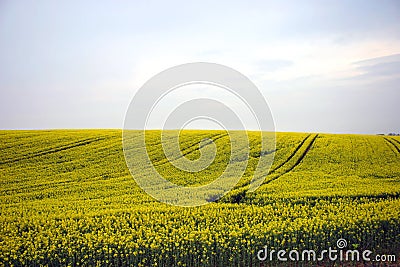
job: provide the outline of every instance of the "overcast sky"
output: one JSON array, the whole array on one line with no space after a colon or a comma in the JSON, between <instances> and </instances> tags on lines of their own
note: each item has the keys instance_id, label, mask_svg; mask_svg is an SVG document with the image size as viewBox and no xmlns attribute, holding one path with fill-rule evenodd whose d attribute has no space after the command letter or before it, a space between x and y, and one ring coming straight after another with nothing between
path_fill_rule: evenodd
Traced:
<instances>
[{"instance_id":1,"label":"overcast sky","mask_svg":"<svg viewBox=\"0 0 400 267\"><path fill-rule=\"evenodd\" d=\"M348 133L377 133L400 132L400 1L249 1L9 1L1 0L0 5L0 129L82 128L122 128L126 110L137 89L152 76L165 69L180 64L199 61L219 63L234 68L250 78L258 87L270 105L278 131L294 131Z\"/></svg>"}]
</instances>

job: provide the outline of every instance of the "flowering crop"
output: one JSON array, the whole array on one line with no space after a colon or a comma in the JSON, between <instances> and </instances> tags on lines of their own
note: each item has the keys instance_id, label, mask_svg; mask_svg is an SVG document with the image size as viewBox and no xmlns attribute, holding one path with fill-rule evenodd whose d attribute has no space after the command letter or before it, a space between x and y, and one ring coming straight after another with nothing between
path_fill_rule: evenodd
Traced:
<instances>
[{"instance_id":1,"label":"flowering crop","mask_svg":"<svg viewBox=\"0 0 400 267\"><path fill-rule=\"evenodd\" d=\"M159 203L146 194L136 185L125 164L121 143L121 132L116 130L62 130L56 131L0 131L0 208L0 265L9 266L202 266L259 266L256 252L266 245L271 249L316 249L334 246L339 238L346 238L350 248L369 248L378 251L397 253L400 249L400 158L398 137L293 133L278 133L275 160L262 186L254 192L246 191L259 157L271 157L270 153L260 151L259 132L248 132L251 145L249 162L245 173L235 188L216 203L200 207L182 208ZM214 162L200 173L187 173L177 169L166 159L156 133L149 132L149 155L160 172L177 184L196 186L208 183L220 174L229 162L229 139L225 131L183 131L180 150L191 160L199 157L199 142L206 138L214 140L218 152Z\"/></svg>"}]
</instances>

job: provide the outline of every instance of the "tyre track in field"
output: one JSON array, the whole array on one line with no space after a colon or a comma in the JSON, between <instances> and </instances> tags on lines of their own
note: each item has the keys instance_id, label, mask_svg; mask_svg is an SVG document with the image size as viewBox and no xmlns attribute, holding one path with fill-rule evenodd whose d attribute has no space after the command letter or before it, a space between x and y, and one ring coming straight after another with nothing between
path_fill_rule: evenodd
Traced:
<instances>
[{"instance_id":1,"label":"tyre track in field","mask_svg":"<svg viewBox=\"0 0 400 267\"><path fill-rule=\"evenodd\" d=\"M33 184L21 186L18 184L17 186L9 188L5 190L1 191L2 195L13 194L18 194L33 193L34 191L50 189L55 189L59 188L60 185L69 185L73 183L76 183L76 181L68 180L64 181L52 182L50 182L38 184Z\"/></svg>"},{"instance_id":2,"label":"tyre track in field","mask_svg":"<svg viewBox=\"0 0 400 267\"><path fill-rule=\"evenodd\" d=\"M288 158L283 162L276 167L272 169L269 173L270 174L274 173L276 171L281 168L291 160L297 153L304 144L311 136L311 134L310 134L306 136L296 148Z\"/></svg>"},{"instance_id":3,"label":"tyre track in field","mask_svg":"<svg viewBox=\"0 0 400 267\"><path fill-rule=\"evenodd\" d=\"M307 140L311 139L310 143L309 143L304 151L299 157L293 166L291 166L288 170L281 174L277 174L270 179L263 182L261 185L264 185L270 183L275 180L276 180L285 174L286 174L292 170L297 166L299 165L306 155L311 148L315 141L318 136L316 133L314 137L310 137L312 136L312 134L308 134L295 149L284 162L281 163L276 167L270 171L264 179L266 179L270 174L274 173L288 164L289 164L290 160L297 155L300 150L305 144ZM235 203L239 203L245 198L246 192L245 188L250 184L248 183L245 184L235 189L239 192L238 193L230 197L233 199L228 202Z\"/></svg>"},{"instance_id":4,"label":"tyre track in field","mask_svg":"<svg viewBox=\"0 0 400 267\"><path fill-rule=\"evenodd\" d=\"M271 170L267 175L267 177L272 174L279 170L280 169L284 166L294 157L304 144L311 136L311 134L308 134L300 143L295 149L289 156L287 159ZM246 184L241 187L244 187L248 185L249 184ZM265 182L263 183L268 183L269 181ZM277 179L275 178L270 181Z\"/></svg>"},{"instance_id":5,"label":"tyre track in field","mask_svg":"<svg viewBox=\"0 0 400 267\"><path fill-rule=\"evenodd\" d=\"M180 156L172 160L174 161L186 156L198 150L197 148L192 148L199 145L199 143L195 143L185 148L182 152ZM210 139L205 144L201 145L199 149L200 149L228 135L228 133L223 133L221 134L217 134L213 136L211 137L213 138L207 138ZM158 164L154 164L155 167L161 166L170 162L168 159L162 159Z\"/></svg>"},{"instance_id":6,"label":"tyre track in field","mask_svg":"<svg viewBox=\"0 0 400 267\"><path fill-rule=\"evenodd\" d=\"M263 184L267 184L279 178L293 170L296 167L301 163L308 153L315 142L319 135L320 134L314 134L316 135L311 138L311 140L305 149L300 155L296 162L287 170L282 173L277 175L271 179L263 183ZM296 149L294 153L290 156L288 160L287 160L282 164L278 167L271 171L270 174L276 171L286 165L297 153L300 149L300 148L304 146L305 142L310 139L311 135L310 133Z\"/></svg>"},{"instance_id":7,"label":"tyre track in field","mask_svg":"<svg viewBox=\"0 0 400 267\"><path fill-rule=\"evenodd\" d=\"M151 157L156 155L159 154L159 149L147 150L147 148L146 147L147 153L152 162L154 161L154 166L159 166L167 163L169 161L165 158L158 160L152 160ZM198 141L197 143L193 143L188 146L184 147L181 151L182 153L192 148L193 146L198 145ZM208 138L213 138L222 134L215 134L210 137L209 135L204 135L206 136L203 139L207 137L208 136ZM160 148L163 152L164 154L163 145L163 144L159 142L158 142L154 144L161 144L161 148ZM190 142L185 142L182 144L180 144L180 146L184 146L187 143L192 143ZM174 137L169 138L164 141L168 141L169 139L173 139ZM187 154L189 154L188 152Z\"/></svg>"},{"instance_id":8,"label":"tyre track in field","mask_svg":"<svg viewBox=\"0 0 400 267\"><path fill-rule=\"evenodd\" d=\"M199 144L198 143L198 142L193 144L193 143L189 141L190 142L184 142L181 144L179 145L182 147L186 145L184 144L190 143L192 143L180 150L183 151L181 152L188 150L195 145ZM175 136L169 136L171 137L166 137L168 138L162 141L157 141L152 144L156 145L161 145L161 149L163 149L163 141L165 142L171 140L175 139ZM207 134L202 135L203 139L208 138L213 138L218 136L222 134L220 132L219 134L215 134L210 136L211 135L205 135ZM148 151L148 153L147 154L151 156L155 155L159 153L159 150L157 149L153 149L155 150ZM165 160L166 159L161 159L161 161ZM147 147L147 142L146 145ZM152 145L151 143L150 146Z\"/></svg>"},{"instance_id":9,"label":"tyre track in field","mask_svg":"<svg viewBox=\"0 0 400 267\"><path fill-rule=\"evenodd\" d=\"M11 163L15 163L24 160L47 155L74 148L90 144L99 141L106 139L103 137L99 138L98 136L97 138L93 138L85 139L69 144L40 151L36 153L30 154L26 154L22 156L17 158L0 161L0 165Z\"/></svg>"},{"instance_id":10,"label":"tyre track in field","mask_svg":"<svg viewBox=\"0 0 400 267\"><path fill-rule=\"evenodd\" d=\"M396 141L399 145L400 143L400 142L394 139L390 138L384 137L384 140L388 143L392 145L397 151L399 154L400 152L400 148L396 145ZM395 152L392 148L390 149L394 152Z\"/></svg>"},{"instance_id":11,"label":"tyre track in field","mask_svg":"<svg viewBox=\"0 0 400 267\"><path fill-rule=\"evenodd\" d=\"M393 138L389 138L400 145L400 141L392 137Z\"/></svg>"}]
</instances>

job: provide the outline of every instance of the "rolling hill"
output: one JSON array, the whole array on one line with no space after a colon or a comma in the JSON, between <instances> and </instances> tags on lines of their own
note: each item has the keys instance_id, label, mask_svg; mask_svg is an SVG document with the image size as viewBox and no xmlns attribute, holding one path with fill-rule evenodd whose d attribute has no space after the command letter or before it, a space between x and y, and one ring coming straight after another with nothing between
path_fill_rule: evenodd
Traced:
<instances>
[{"instance_id":1,"label":"rolling hill","mask_svg":"<svg viewBox=\"0 0 400 267\"><path fill-rule=\"evenodd\" d=\"M266 245L270 249L323 249L336 246L337 239L345 238L349 249L368 249L375 253L400 254L400 137L388 136L320 134L312 133L276 133L276 146L273 151L262 151L258 132L247 132L250 144L248 164L242 177L233 190L214 203L197 207L178 207L161 203L149 196L136 184L126 164L122 146L122 132L118 130L70 130L10 131L0 131L0 264L7 266L15 265L90 266L260 266L256 253ZM160 143L160 131L148 132L148 154L158 172L175 184L195 187L207 184L219 176L230 162L230 141L228 132L187 130L180 133L180 147L185 159L196 160L201 156L201 149L213 143L218 151L210 167L197 172L184 172L171 163L182 161L182 156L167 158ZM261 156L274 160L268 174L266 169L262 185L252 193L247 190ZM146 170L139 166L133 171L134 176L144 176ZM240 150L233 159L240 161ZM175 132L164 131L166 138Z\"/></svg>"}]
</instances>

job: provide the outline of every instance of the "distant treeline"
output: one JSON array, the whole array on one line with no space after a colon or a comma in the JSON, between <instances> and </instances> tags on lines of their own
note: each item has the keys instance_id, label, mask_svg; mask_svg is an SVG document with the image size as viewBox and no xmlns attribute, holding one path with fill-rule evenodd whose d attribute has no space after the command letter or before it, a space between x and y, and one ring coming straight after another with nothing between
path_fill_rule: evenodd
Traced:
<instances>
[{"instance_id":1,"label":"distant treeline","mask_svg":"<svg viewBox=\"0 0 400 267\"><path fill-rule=\"evenodd\" d=\"M386 135L391 136L400 136L400 133L389 133ZM387 134L379 133L381 134L376 134L379 135L385 135Z\"/></svg>"}]
</instances>

